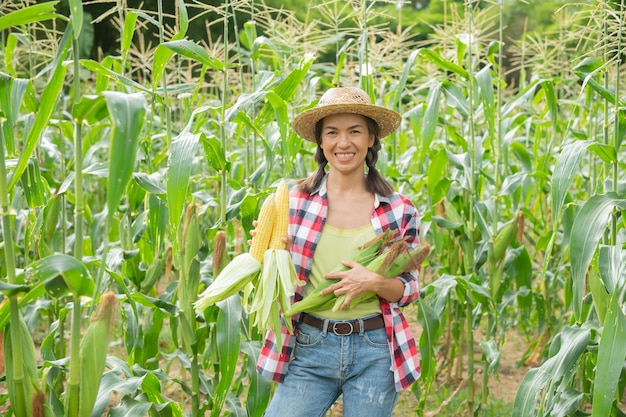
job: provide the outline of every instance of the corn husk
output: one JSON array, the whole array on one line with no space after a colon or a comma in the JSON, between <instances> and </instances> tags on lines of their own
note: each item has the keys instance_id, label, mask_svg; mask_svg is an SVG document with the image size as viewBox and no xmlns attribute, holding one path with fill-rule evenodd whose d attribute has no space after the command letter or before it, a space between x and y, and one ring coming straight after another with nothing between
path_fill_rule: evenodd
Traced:
<instances>
[{"instance_id":1,"label":"corn husk","mask_svg":"<svg viewBox=\"0 0 626 417\"><path fill-rule=\"evenodd\" d=\"M388 251L380 255L366 266L368 270L375 272L387 278L393 278L404 273L418 269L427 257L430 251L430 245L425 242L418 247L409 250L405 241L398 241L393 243ZM377 295L373 292L367 292L351 300L346 308L352 308L360 303L372 299ZM342 294L336 298L331 311L338 311L345 302L346 295Z\"/></svg>"},{"instance_id":2,"label":"corn husk","mask_svg":"<svg viewBox=\"0 0 626 417\"><path fill-rule=\"evenodd\" d=\"M193 305L195 310L198 315L202 315L207 308L241 291L244 287L258 276L262 268L262 264L248 253L242 253L237 256L223 268L212 284L207 287L199 296Z\"/></svg>"},{"instance_id":3,"label":"corn husk","mask_svg":"<svg viewBox=\"0 0 626 417\"><path fill-rule=\"evenodd\" d=\"M322 295L319 293L324 289L339 281L339 279L326 279L317 286L312 293L303 299L293 304L286 310L284 310L284 316L289 317L305 311L310 312L326 310L334 305L336 297L333 293ZM354 261L363 265L366 265L376 258L388 243L391 235L391 231L387 230L362 246L357 254L351 259ZM343 271L348 268L341 264L335 268L335 271Z\"/></svg>"}]
</instances>

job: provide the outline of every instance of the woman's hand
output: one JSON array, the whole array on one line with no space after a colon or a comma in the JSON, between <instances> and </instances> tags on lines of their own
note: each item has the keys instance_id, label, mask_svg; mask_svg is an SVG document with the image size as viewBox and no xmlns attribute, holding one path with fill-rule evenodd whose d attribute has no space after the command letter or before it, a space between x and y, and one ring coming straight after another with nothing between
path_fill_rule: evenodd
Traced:
<instances>
[{"instance_id":1,"label":"woman's hand","mask_svg":"<svg viewBox=\"0 0 626 417\"><path fill-rule=\"evenodd\" d=\"M322 296L333 292L337 297L345 293L345 299L343 304L341 305L340 310L345 310L353 299L368 292L374 292L379 296L391 302L397 301L402 297L404 290L404 285L399 279L390 279L369 270L360 264L350 260L342 261L343 265L350 269L344 271L327 273L323 278L330 279L340 279L340 281L321 291Z\"/></svg>"},{"instance_id":2,"label":"woman's hand","mask_svg":"<svg viewBox=\"0 0 626 417\"><path fill-rule=\"evenodd\" d=\"M292 240L292 236L286 235L281 239L285 244L285 249L289 251L291 244ZM256 229L251 229L250 234L253 238L256 234ZM258 220L253 220L252 224L254 228L256 228L258 224ZM252 241L252 239L247 240L248 245L251 245Z\"/></svg>"}]
</instances>

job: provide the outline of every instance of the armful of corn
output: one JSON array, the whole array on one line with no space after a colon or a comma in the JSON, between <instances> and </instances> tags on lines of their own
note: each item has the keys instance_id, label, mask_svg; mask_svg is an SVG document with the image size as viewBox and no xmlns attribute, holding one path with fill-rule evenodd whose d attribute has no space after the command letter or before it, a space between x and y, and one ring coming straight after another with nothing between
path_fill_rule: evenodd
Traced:
<instances>
[{"instance_id":1,"label":"armful of corn","mask_svg":"<svg viewBox=\"0 0 626 417\"><path fill-rule=\"evenodd\" d=\"M402 240L389 242L390 230L387 231L366 244L361 249L352 260L364 266L369 270L377 273L387 278L392 278L409 271L418 269L430 252L430 246L427 242L409 251L406 242ZM332 292L322 296L320 291L339 281L336 279L326 279L319 284L312 293L302 300L295 303L283 314L288 317L305 311L310 312L325 310L331 308L336 312L345 301L345 294L337 297ZM358 304L375 296L375 292L369 292L353 299L347 306L351 308ZM346 266L340 265L335 270L345 270Z\"/></svg>"},{"instance_id":2,"label":"armful of corn","mask_svg":"<svg viewBox=\"0 0 626 417\"><path fill-rule=\"evenodd\" d=\"M431 246L425 241L419 246L409 250L406 242L402 240L394 242L390 247L389 250L381 254L364 267L369 270L377 273L386 278L393 278L405 273L419 268L430 252ZM376 296L375 292L368 292L352 299L346 308L351 308L360 303ZM345 301L346 295L342 293L336 300L332 308L333 311L338 311Z\"/></svg>"},{"instance_id":3,"label":"armful of corn","mask_svg":"<svg viewBox=\"0 0 626 417\"><path fill-rule=\"evenodd\" d=\"M322 290L339 281L338 279L325 279L314 290L314 291L302 300L295 303L284 312L285 317L290 317L298 313L305 311L311 312L324 310L330 308L335 304L336 296L332 293L324 295L319 295ZM351 259L362 265L367 265L379 256L381 252L389 243L391 231L387 230L362 246L357 254ZM348 268L341 264L334 271L342 271Z\"/></svg>"}]
</instances>

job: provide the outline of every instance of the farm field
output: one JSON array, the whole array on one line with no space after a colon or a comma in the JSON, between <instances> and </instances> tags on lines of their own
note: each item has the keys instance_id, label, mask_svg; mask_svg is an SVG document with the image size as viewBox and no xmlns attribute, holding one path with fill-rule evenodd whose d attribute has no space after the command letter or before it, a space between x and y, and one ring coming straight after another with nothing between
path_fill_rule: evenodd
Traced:
<instances>
[{"instance_id":1,"label":"farm field","mask_svg":"<svg viewBox=\"0 0 626 417\"><path fill-rule=\"evenodd\" d=\"M331 86L360 86L377 103L402 114L401 128L383 141L377 167L396 189L411 199L420 213L420 239L433 247L421 269L421 299L403 310L419 343L422 376L400 395L396 416L570 416L617 417L626 415L624 399L626 347L626 186L624 141L626 128L624 1L566 2L384 1L185 1L108 2L5 0L0 5L0 296L0 414L7 416L262 416L274 387L254 370L265 331L248 309L256 290L251 284L200 313L193 308L199 296L235 257L246 252L262 204L283 179L291 184L315 170L315 145L298 137L290 125L295 116L312 105ZM328 414L341 416L340 402Z\"/></svg>"}]
</instances>

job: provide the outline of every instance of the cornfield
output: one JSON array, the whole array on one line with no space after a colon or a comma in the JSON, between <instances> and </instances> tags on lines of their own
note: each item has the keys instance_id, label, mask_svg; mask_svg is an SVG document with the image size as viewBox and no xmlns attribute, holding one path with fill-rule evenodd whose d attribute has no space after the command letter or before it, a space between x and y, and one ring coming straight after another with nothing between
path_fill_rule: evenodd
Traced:
<instances>
[{"instance_id":1,"label":"cornfield","mask_svg":"<svg viewBox=\"0 0 626 417\"><path fill-rule=\"evenodd\" d=\"M174 14L139 8L112 1L107 16L87 16L80 0L69 0L69 13L63 14L57 1L4 0L0 8L0 196L1 232L0 327L4 356L0 382L0 408L6 416L262 416L274 387L254 371L263 336L237 293L196 315L192 305L230 259L245 251L262 203L282 179L305 178L314 168L314 145L295 136L289 122L330 86L361 86L378 103L403 114L402 127L383 143L378 167L400 192L410 197L421 213L421 239L433 247L421 275L422 292L412 321L418 322L422 375L411 390L415 406L403 415L429 416L437 406L441 415L492 416L488 380L498 377L501 352L511 331L523 336L527 349L518 353L520 362L535 363L522 380L512 406L512 416L626 416L624 399L626 347L626 184L623 141L626 134L624 1L565 3L556 13L553 33L530 33L506 47L502 17L511 3L448 2L447 20L425 42L379 22L402 17L402 1L310 2L324 20L296 18L296 13L252 1L226 0L218 6L177 0ZM111 16L119 29L115 54L89 58L82 51L91 22ZM444 404L431 404L442 374L465 383L465 399L461 409L445 415ZM192 15L224 30L219 37L194 40L188 34ZM383 12L379 3L399 4L394 17ZM334 53L328 63L320 59L331 46ZM251 18L243 22L235 18L244 11Z\"/></svg>"}]
</instances>

